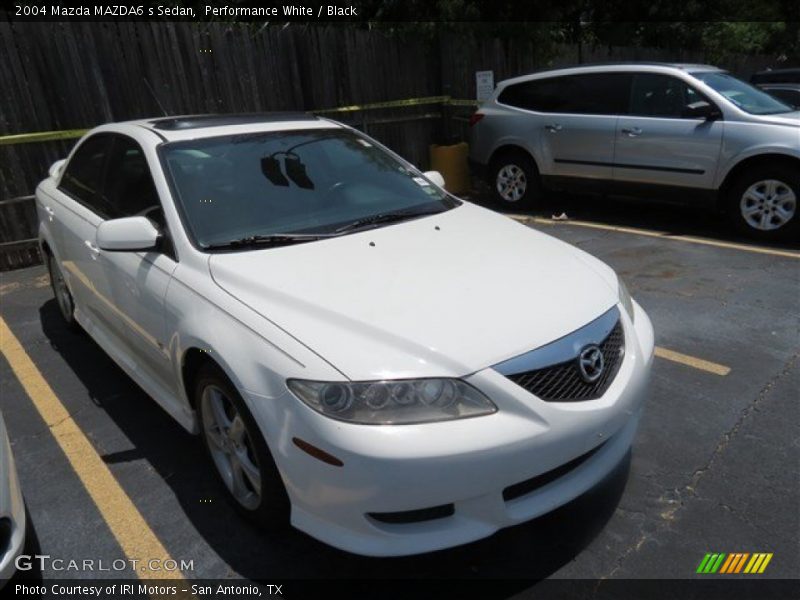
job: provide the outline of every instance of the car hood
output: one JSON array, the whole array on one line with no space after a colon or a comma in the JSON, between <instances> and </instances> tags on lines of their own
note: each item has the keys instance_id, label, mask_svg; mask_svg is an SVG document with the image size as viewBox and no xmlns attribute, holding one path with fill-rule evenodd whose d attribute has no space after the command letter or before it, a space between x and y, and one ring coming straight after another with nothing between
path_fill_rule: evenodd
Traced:
<instances>
[{"instance_id":1,"label":"car hood","mask_svg":"<svg viewBox=\"0 0 800 600\"><path fill-rule=\"evenodd\" d=\"M759 115L759 121L761 122L778 125L782 125L796 127L800 127L800 111L793 111L795 112L783 113L775 115Z\"/></svg>"},{"instance_id":2,"label":"car hood","mask_svg":"<svg viewBox=\"0 0 800 600\"><path fill-rule=\"evenodd\" d=\"M215 282L234 297L299 340L349 378L356 380L433 376L463 376L543 345L583 326L618 302L616 287L572 247L496 213L466 203L444 213L340 237L291 246L212 255L208 263Z\"/></svg>"}]
</instances>

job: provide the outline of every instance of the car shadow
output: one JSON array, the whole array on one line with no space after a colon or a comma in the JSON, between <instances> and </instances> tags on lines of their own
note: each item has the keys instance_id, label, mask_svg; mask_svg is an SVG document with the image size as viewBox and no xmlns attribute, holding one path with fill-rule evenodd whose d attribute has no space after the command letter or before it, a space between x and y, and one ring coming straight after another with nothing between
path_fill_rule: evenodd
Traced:
<instances>
[{"instance_id":1,"label":"car shadow","mask_svg":"<svg viewBox=\"0 0 800 600\"><path fill-rule=\"evenodd\" d=\"M642 199L614 196L598 193L581 193L546 191L533 208L525 209L502 203L495 199L487 185L477 181L473 190L465 199L495 211L504 213L529 215L555 221L585 221L615 227L629 227L660 232L670 236L696 236L716 241L782 249L796 249L800 247L800 240L767 242L750 238L735 229L729 222L725 215L710 208L653 199Z\"/></svg>"},{"instance_id":2,"label":"car shadow","mask_svg":"<svg viewBox=\"0 0 800 600\"><path fill-rule=\"evenodd\" d=\"M497 583L486 590L486 598L507 597L556 571L571 560L593 540L613 514L628 480L631 454L600 484L582 496L553 512L525 524L502 530L489 538L460 547L412 557L386 558L366 558L331 548L292 528L279 535L261 532L244 520L225 500L201 451L199 440L188 434L152 400L83 332L73 334L64 326L54 300L48 300L39 310L43 332L51 345L85 386L93 402L100 406L133 445L134 449L101 456L108 465L142 459L147 461L174 493L184 512L174 516L175 539L186 539L184 517L231 569L244 578L257 580L334 578L341 579L489 579ZM160 532L166 547L170 548L170 531L162 528Z\"/></svg>"}]
</instances>

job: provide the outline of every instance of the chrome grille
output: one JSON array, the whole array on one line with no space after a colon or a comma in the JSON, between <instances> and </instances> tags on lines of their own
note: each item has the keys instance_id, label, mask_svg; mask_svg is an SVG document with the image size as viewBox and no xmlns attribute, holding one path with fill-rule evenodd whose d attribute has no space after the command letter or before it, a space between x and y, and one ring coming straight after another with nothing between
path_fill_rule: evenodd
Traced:
<instances>
[{"instance_id":1,"label":"chrome grille","mask_svg":"<svg viewBox=\"0 0 800 600\"><path fill-rule=\"evenodd\" d=\"M603 395L618 372L624 353L624 333L621 321L618 320L609 333L598 345L604 358L604 371L597 381L588 384L581 376L576 358L535 370L509 375L507 377L531 393L545 401L579 401L597 399Z\"/></svg>"}]
</instances>

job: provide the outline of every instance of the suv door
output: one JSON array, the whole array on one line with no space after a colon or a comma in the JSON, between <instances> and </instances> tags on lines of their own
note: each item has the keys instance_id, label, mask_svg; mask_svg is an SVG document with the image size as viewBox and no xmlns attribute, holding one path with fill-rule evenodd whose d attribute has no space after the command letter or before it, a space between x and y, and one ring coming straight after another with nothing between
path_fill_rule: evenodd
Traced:
<instances>
[{"instance_id":1,"label":"suv door","mask_svg":"<svg viewBox=\"0 0 800 600\"><path fill-rule=\"evenodd\" d=\"M162 233L160 247L153 251L101 251L98 261L104 273L103 280L107 286L103 293L106 298L104 320L127 366L161 388L173 393L174 389L170 358L166 342L164 304L167 288L177 264L164 218L163 210L144 151L135 140L120 134L114 134L112 148L108 162L103 193L104 201L114 207L115 217L144 216L150 219Z\"/></svg>"},{"instance_id":2,"label":"suv door","mask_svg":"<svg viewBox=\"0 0 800 600\"><path fill-rule=\"evenodd\" d=\"M100 133L85 139L75 151L67 163L56 193L56 198L63 208L56 211L56 217L60 223L58 239L61 244L61 252L57 254L63 275L68 282L75 303L76 315L80 323L88 328L93 325L99 306L96 288L102 287L102 272L97 262L99 252L95 243L97 226L108 216L110 207L105 204L100 194L102 188L106 164L111 142L110 135Z\"/></svg>"},{"instance_id":3,"label":"suv door","mask_svg":"<svg viewBox=\"0 0 800 600\"><path fill-rule=\"evenodd\" d=\"M601 72L537 79L510 86L500 94L498 102L541 113L534 123L536 130L531 133L541 140L541 159L540 170L541 175L574 178L612 179L616 117L624 109L627 99L629 75L625 73Z\"/></svg>"},{"instance_id":4,"label":"suv door","mask_svg":"<svg viewBox=\"0 0 800 600\"><path fill-rule=\"evenodd\" d=\"M720 151L724 124L721 118L711 120L687 116L687 106L699 101L712 102L686 82L674 76L658 73L634 73L627 113L618 119L614 161L614 177L615 181L711 189L713 185Z\"/></svg>"}]
</instances>

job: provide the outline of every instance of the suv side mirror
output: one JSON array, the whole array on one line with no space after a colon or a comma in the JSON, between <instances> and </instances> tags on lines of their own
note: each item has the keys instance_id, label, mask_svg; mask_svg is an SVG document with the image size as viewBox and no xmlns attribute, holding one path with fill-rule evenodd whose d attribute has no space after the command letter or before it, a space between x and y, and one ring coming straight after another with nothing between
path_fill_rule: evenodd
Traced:
<instances>
[{"instance_id":1,"label":"suv side mirror","mask_svg":"<svg viewBox=\"0 0 800 600\"><path fill-rule=\"evenodd\" d=\"M97 244L100 249L110 251L141 251L154 249L158 245L159 232L148 218L141 216L135 216L105 221L98 226L96 237Z\"/></svg>"},{"instance_id":2,"label":"suv side mirror","mask_svg":"<svg viewBox=\"0 0 800 600\"><path fill-rule=\"evenodd\" d=\"M719 118L722 116L720 110L715 106L706 101L700 100L698 101L687 105L684 110L683 116L687 118L702 118L708 120L714 120Z\"/></svg>"}]
</instances>

